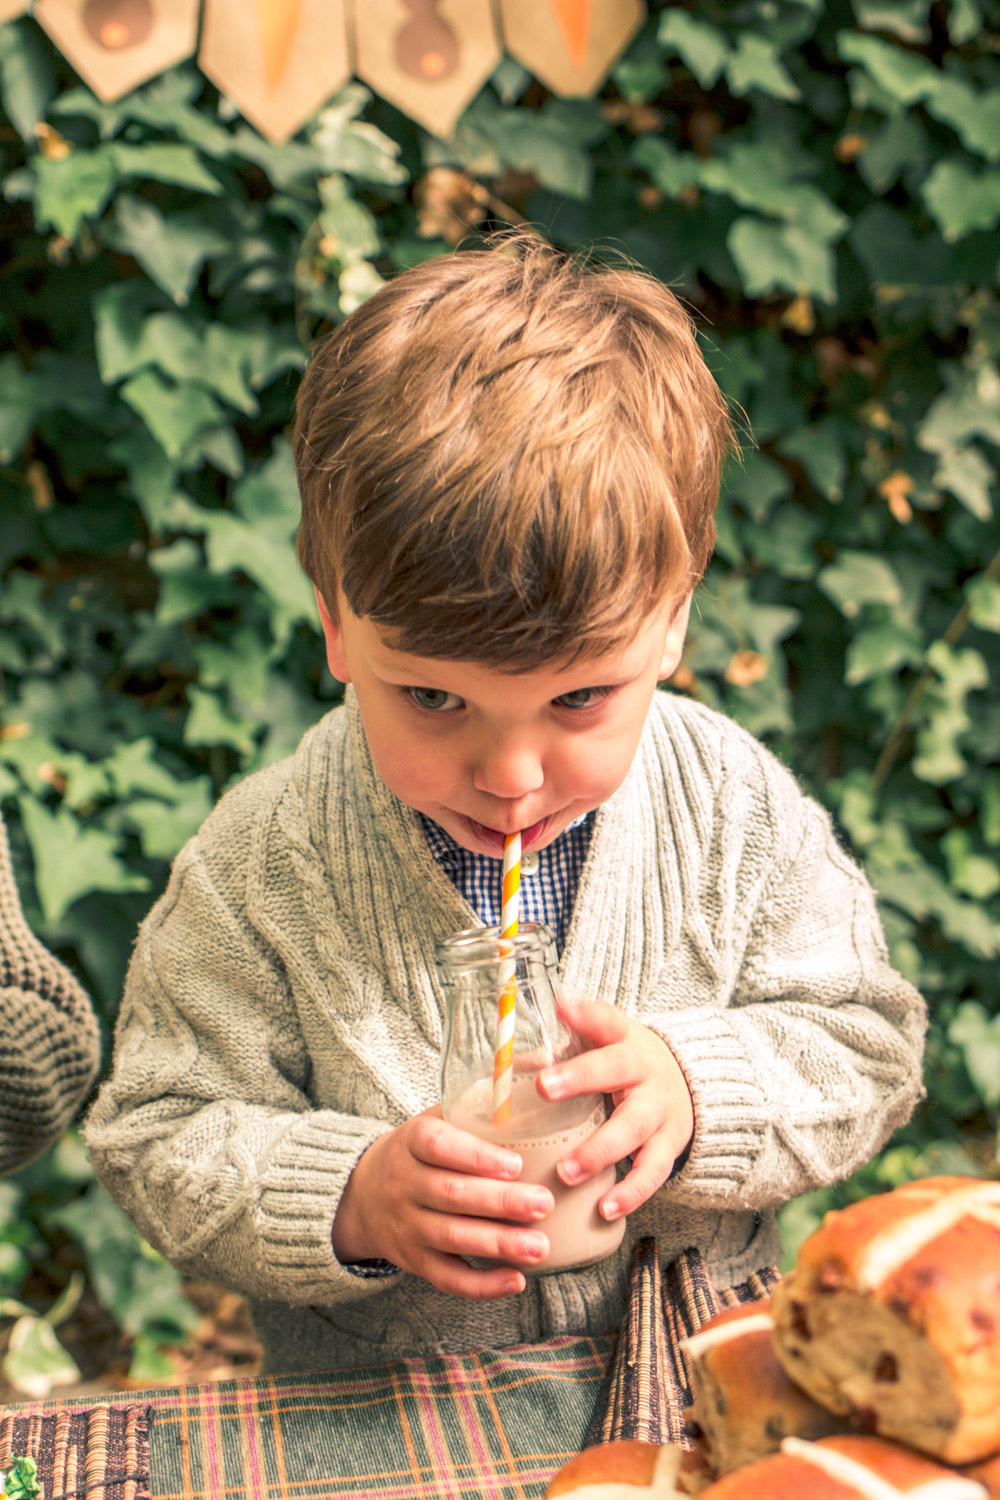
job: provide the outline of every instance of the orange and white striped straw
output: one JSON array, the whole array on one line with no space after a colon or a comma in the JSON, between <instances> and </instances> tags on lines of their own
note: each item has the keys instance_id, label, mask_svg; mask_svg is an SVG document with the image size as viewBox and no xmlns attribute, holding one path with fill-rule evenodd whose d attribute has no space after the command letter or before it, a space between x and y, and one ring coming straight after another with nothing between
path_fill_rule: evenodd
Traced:
<instances>
[{"instance_id":1,"label":"orange and white striped straw","mask_svg":"<svg viewBox=\"0 0 1000 1500\"><path fill-rule=\"evenodd\" d=\"M502 954L498 976L501 989L499 1000L493 1079L492 1122L496 1127L509 1124L511 1117L511 1100L516 993L516 961L513 954L501 947ZM506 836L503 859L501 928L501 940L515 938L518 932L520 895L521 834L516 832Z\"/></svg>"}]
</instances>

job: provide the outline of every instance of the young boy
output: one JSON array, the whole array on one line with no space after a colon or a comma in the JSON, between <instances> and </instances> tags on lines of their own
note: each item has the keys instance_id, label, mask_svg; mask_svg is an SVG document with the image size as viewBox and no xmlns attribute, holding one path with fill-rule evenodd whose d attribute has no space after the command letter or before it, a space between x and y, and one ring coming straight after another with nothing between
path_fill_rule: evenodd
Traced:
<instances>
[{"instance_id":1,"label":"young boy","mask_svg":"<svg viewBox=\"0 0 1000 1500\"><path fill-rule=\"evenodd\" d=\"M315 586L331 672L349 686L346 702L306 734L296 754L237 785L178 857L169 887L140 932L118 1028L114 1071L88 1121L97 1173L151 1241L182 1269L245 1292L272 1372L537 1340L558 1333L608 1330L620 1320L631 1245L653 1233L665 1260L698 1246L720 1285L738 1281L778 1256L773 1210L795 1194L846 1175L879 1147L920 1096L921 998L889 965L870 888L838 846L827 817L762 746L720 715L655 687L679 664L693 589L709 558L721 463L731 435L725 407L678 301L661 285L634 270L586 268L526 236L419 265L378 292L321 346L301 386L295 444L303 507L298 553ZM437 1102L444 1005L432 962L436 939L498 916L502 839L523 831L522 916L545 918L556 932L570 1018L591 1049L542 1076L549 1099L601 1090L615 1105L606 1125L559 1167L567 1183L624 1163L600 1210L628 1221L620 1251L591 1267L526 1279L545 1251L550 1194L519 1182L519 1157L444 1123Z\"/></svg>"}]
</instances>

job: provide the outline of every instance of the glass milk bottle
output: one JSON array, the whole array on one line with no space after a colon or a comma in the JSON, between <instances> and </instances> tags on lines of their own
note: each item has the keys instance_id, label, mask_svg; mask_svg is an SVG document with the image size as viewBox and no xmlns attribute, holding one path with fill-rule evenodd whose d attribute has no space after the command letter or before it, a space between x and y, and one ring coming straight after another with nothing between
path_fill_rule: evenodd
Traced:
<instances>
[{"instance_id":1,"label":"glass milk bottle","mask_svg":"<svg viewBox=\"0 0 1000 1500\"><path fill-rule=\"evenodd\" d=\"M625 1220L605 1221L596 1206L617 1179L613 1164L591 1181L569 1188L556 1175L555 1166L594 1132L605 1119L604 1097L598 1093L549 1103L536 1089L536 1078L544 1068L583 1051L583 1044L556 1012L560 990L554 941L546 925L524 922L515 938L501 938L498 926L459 932L436 945L437 969L448 1001L441 1078L442 1113L451 1124L517 1152L524 1162L519 1181L546 1186L556 1200L553 1212L537 1224L550 1240L550 1255L533 1270L548 1272L593 1263L616 1250L624 1236ZM493 1091L501 995L515 986L509 1120L501 1123Z\"/></svg>"}]
</instances>

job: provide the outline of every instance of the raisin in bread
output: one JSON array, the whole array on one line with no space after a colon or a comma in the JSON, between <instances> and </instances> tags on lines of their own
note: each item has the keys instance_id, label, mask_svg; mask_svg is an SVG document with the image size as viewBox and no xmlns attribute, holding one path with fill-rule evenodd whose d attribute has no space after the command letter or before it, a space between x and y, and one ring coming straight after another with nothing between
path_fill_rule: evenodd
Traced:
<instances>
[{"instance_id":1,"label":"raisin in bread","mask_svg":"<svg viewBox=\"0 0 1000 1500\"><path fill-rule=\"evenodd\" d=\"M772 1294L776 1353L792 1379L816 1401L866 1431L892 1437L954 1464L974 1463L1000 1450L1000 1183L943 1176L916 1182L828 1214L819 1229L800 1246L795 1268Z\"/></svg>"},{"instance_id":2,"label":"raisin in bread","mask_svg":"<svg viewBox=\"0 0 1000 1500\"><path fill-rule=\"evenodd\" d=\"M770 1299L730 1307L707 1321L696 1333L682 1342L690 1372L693 1402L687 1413L692 1436L702 1452L709 1471L719 1477L778 1450L785 1436L816 1439L846 1430L846 1422L815 1403L789 1377L775 1354Z\"/></svg>"}]
</instances>

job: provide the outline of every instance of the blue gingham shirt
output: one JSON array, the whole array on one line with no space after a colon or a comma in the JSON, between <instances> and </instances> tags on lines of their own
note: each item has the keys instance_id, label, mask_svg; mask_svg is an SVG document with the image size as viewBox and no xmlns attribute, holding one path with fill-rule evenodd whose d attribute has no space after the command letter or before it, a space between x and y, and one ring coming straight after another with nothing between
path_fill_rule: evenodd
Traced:
<instances>
[{"instance_id":1,"label":"blue gingham shirt","mask_svg":"<svg viewBox=\"0 0 1000 1500\"><path fill-rule=\"evenodd\" d=\"M578 883L589 848L594 814L588 813L574 822L548 846L538 851L529 851L521 859L520 920L545 922L553 933L558 954L562 950L572 914ZM449 878L487 926L499 925L502 905L502 859L467 851L438 825L421 814L421 820L431 852Z\"/></svg>"}]
</instances>

